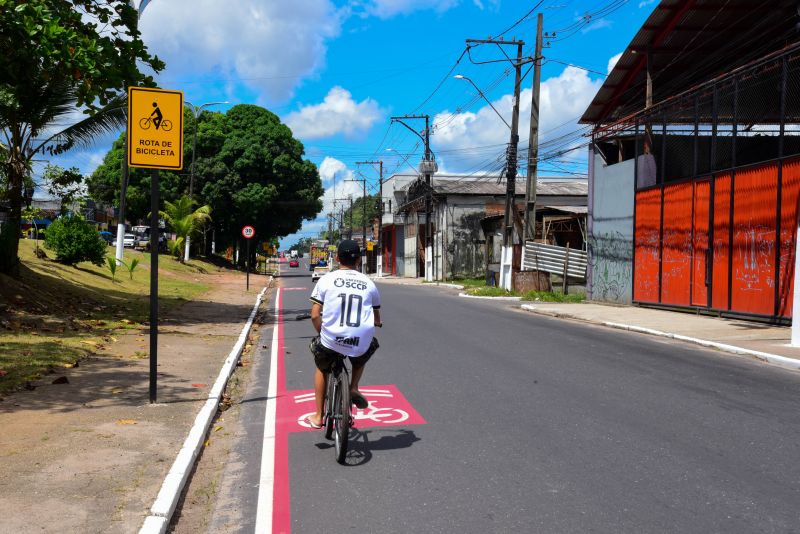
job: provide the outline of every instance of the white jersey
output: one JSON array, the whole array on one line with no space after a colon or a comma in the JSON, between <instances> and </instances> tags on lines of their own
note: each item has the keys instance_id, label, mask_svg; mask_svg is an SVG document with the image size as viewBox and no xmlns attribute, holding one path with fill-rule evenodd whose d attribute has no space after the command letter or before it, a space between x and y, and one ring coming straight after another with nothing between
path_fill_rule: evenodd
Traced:
<instances>
[{"instance_id":1,"label":"white jersey","mask_svg":"<svg viewBox=\"0 0 800 534\"><path fill-rule=\"evenodd\" d=\"M355 270L347 269L340 269L321 276L310 297L311 301L322 305L322 324L320 336L323 346L345 355L355 357L363 355L370 346L374 335L374 318L373 309L380 309L380 295L375 285L369 278Z\"/></svg>"}]
</instances>

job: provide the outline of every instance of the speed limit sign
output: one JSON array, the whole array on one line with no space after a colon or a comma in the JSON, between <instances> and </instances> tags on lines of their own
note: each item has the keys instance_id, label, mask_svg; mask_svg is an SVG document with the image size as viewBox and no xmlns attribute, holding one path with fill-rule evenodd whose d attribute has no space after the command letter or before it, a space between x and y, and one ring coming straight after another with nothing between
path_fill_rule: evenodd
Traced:
<instances>
[{"instance_id":1,"label":"speed limit sign","mask_svg":"<svg viewBox=\"0 0 800 534\"><path fill-rule=\"evenodd\" d=\"M247 225L249 226L244 226L242 229L242 234L244 238L248 239L252 238L255 234L255 229L251 226Z\"/></svg>"}]
</instances>

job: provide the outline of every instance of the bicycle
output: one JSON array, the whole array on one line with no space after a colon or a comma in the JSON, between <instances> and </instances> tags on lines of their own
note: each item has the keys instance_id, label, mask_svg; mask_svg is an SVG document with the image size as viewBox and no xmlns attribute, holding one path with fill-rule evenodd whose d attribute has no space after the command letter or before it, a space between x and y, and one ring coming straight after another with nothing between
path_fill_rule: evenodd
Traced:
<instances>
[{"instance_id":1,"label":"bicycle","mask_svg":"<svg viewBox=\"0 0 800 534\"><path fill-rule=\"evenodd\" d=\"M334 439L335 458L338 463L344 464L348 446L349 430L353 423L352 412L352 406L350 396L350 387L349 372L345 362L346 356L337 353L336 359L327 375L327 387L324 404L323 417L323 423L326 439Z\"/></svg>"},{"instance_id":2,"label":"bicycle","mask_svg":"<svg viewBox=\"0 0 800 534\"><path fill-rule=\"evenodd\" d=\"M139 122L140 127L144 130L148 129L152 123L152 117L145 117L147 118L142 118ZM163 119L160 125L160 129L167 132L171 130L173 126L171 120Z\"/></svg>"}]
</instances>

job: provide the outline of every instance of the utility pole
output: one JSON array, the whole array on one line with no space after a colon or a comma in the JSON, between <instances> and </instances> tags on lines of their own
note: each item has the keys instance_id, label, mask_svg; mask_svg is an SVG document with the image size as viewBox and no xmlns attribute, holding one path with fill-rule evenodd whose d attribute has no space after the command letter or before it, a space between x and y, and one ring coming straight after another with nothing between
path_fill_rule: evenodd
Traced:
<instances>
[{"instance_id":1,"label":"utility pole","mask_svg":"<svg viewBox=\"0 0 800 534\"><path fill-rule=\"evenodd\" d=\"M345 181L358 182L362 182L362 230L363 234L362 243L362 263L361 267L362 273L366 273L366 196L366 178L359 179L351 179ZM350 208L351 227L352 229L353 211L352 198L351 200Z\"/></svg>"},{"instance_id":2,"label":"utility pole","mask_svg":"<svg viewBox=\"0 0 800 534\"><path fill-rule=\"evenodd\" d=\"M518 130L519 126L519 107L521 76L521 66L529 61L523 62L522 53L524 42L515 40L510 41L489 39L485 40L479 40L467 39L468 44L476 44L517 45L517 61L511 61L515 69L515 81L510 141L507 151L506 178L507 185L503 233L504 237L501 258L500 285L507 290L512 290L512 279L514 232L515 198L515 181L517 169L517 148L519 140Z\"/></svg>"},{"instance_id":3,"label":"utility pole","mask_svg":"<svg viewBox=\"0 0 800 534\"><path fill-rule=\"evenodd\" d=\"M348 198L349 202L349 222L348 235L348 239L352 240L353 234L353 201L352 196Z\"/></svg>"},{"instance_id":4,"label":"utility pole","mask_svg":"<svg viewBox=\"0 0 800 534\"><path fill-rule=\"evenodd\" d=\"M383 211L382 194L383 172L383 161L363 161L361 162L356 162L357 165L365 164L366 165L379 165L379 191L377 204L378 218L378 237L377 246L378 250L376 256L376 273L378 277L382 277L382 241Z\"/></svg>"},{"instance_id":5,"label":"utility pole","mask_svg":"<svg viewBox=\"0 0 800 534\"><path fill-rule=\"evenodd\" d=\"M434 281L433 264L432 208L432 190L431 177L438 169L436 162L431 158L432 152L430 149L430 138L429 115L405 115L397 117L391 117L392 122L398 122L417 135L424 142L425 148L425 152L423 160L420 165L420 169L425 178L426 189L425 202L426 229L425 244L425 277L426 281ZM425 119L425 125L424 136L406 124L403 119Z\"/></svg>"},{"instance_id":6,"label":"utility pole","mask_svg":"<svg viewBox=\"0 0 800 534\"><path fill-rule=\"evenodd\" d=\"M538 155L539 106L542 59L542 43L543 15L539 13L537 19L537 31L534 58L532 95L528 155L526 195L522 243L524 256L525 243L529 240L534 241L536 236L536 208L537 186Z\"/></svg>"}]
</instances>

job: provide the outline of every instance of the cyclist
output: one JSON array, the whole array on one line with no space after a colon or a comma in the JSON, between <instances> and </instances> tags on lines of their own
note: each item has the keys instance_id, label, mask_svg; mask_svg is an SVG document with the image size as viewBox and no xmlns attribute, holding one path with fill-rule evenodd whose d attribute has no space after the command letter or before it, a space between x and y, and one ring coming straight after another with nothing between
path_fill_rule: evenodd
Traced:
<instances>
[{"instance_id":1,"label":"cyclist","mask_svg":"<svg viewBox=\"0 0 800 534\"><path fill-rule=\"evenodd\" d=\"M313 325L319 335L312 339L310 348L315 360L316 367L314 383L315 387L316 413L305 420L312 428L321 428L327 377L326 373L335 361L337 353L349 357L352 365L351 400L359 408L364 410L369 404L357 388L363 373L365 364L379 347L378 341L374 336L374 328L382 326L380 314L380 295L374 283L356 269L360 259L360 248L354 240L344 240L338 245L337 258L340 265L339 269L326 274L320 278L311 295L311 317Z\"/></svg>"}]
</instances>

